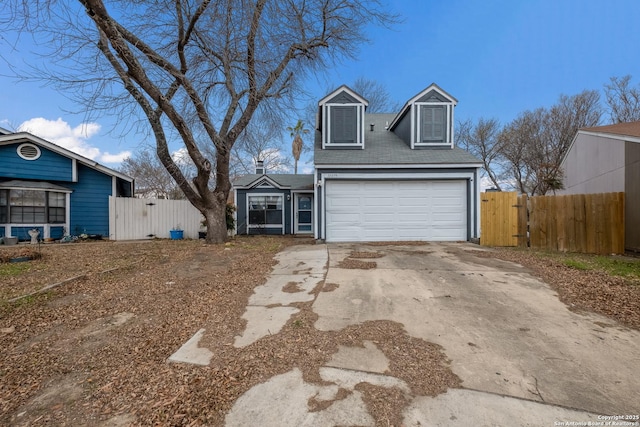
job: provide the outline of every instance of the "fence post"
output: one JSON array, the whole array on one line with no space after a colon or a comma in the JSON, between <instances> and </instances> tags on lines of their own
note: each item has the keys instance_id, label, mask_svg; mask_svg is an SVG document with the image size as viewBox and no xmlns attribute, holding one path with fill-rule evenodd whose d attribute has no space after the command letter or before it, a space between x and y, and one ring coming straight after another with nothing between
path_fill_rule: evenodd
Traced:
<instances>
[{"instance_id":1,"label":"fence post","mask_svg":"<svg viewBox=\"0 0 640 427\"><path fill-rule=\"evenodd\" d=\"M518 202L517 237L517 247L528 247L529 243L529 215L528 198L527 194L522 194L518 196Z\"/></svg>"}]
</instances>

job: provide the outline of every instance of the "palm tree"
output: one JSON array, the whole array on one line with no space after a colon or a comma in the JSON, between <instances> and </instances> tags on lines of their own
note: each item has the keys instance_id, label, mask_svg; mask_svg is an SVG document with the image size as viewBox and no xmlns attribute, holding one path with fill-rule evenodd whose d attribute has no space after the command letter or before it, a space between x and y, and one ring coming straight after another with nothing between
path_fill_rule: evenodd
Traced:
<instances>
[{"instance_id":1,"label":"palm tree","mask_svg":"<svg viewBox=\"0 0 640 427\"><path fill-rule=\"evenodd\" d=\"M304 122L299 119L294 127L287 127L287 131L289 131L290 135L293 139L292 146L292 152L294 159L294 173L297 174L297 165L303 148L303 144L302 135L309 134L309 130L304 128Z\"/></svg>"}]
</instances>

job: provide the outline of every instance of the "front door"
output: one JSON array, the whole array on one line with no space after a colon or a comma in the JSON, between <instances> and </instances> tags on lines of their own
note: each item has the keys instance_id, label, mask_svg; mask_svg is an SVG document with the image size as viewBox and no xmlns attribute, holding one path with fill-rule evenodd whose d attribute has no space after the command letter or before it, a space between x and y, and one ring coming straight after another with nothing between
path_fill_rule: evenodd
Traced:
<instances>
[{"instance_id":1,"label":"front door","mask_svg":"<svg viewBox=\"0 0 640 427\"><path fill-rule=\"evenodd\" d=\"M313 233L313 194L295 194L295 215L296 219L295 232L297 234Z\"/></svg>"}]
</instances>

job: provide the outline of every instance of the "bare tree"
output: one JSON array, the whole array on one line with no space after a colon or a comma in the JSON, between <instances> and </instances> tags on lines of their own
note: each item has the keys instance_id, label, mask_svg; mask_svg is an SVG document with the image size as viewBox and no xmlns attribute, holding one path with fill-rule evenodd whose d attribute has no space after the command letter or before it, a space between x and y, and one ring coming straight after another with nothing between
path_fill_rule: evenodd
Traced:
<instances>
[{"instance_id":1,"label":"bare tree","mask_svg":"<svg viewBox=\"0 0 640 427\"><path fill-rule=\"evenodd\" d=\"M283 172L290 170L291 165L287 156L283 154L282 143L282 135L281 131L282 127L267 120L253 120L243 132L234 146L231 155L231 166L230 173L232 178L247 174L255 173L255 168L258 161L262 161L266 170Z\"/></svg>"},{"instance_id":2,"label":"bare tree","mask_svg":"<svg viewBox=\"0 0 640 427\"><path fill-rule=\"evenodd\" d=\"M521 114L515 119L503 128L499 136L499 142L502 148L502 154L505 160L504 166L507 179L516 190L522 193L534 195L536 185L535 178L535 167L532 158L536 150L535 146L541 144L545 111L541 108L534 111L527 111Z\"/></svg>"},{"instance_id":3,"label":"bare tree","mask_svg":"<svg viewBox=\"0 0 640 427\"><path fill-rule=\"evenodd\" d=\"M504 128L499 137L502 154L506 161L505 166L517 190L530 195L543 195L562 188L563 171L561 169L561 163L579 128L595 126L599 123L602 112L597 91L583 91L582 93L572 96L561 95L558 102L549 109L540 108L534 111L526 111Z\"/></svg>"},{"instance_id":4,"label":"bare tree","mask_svg":"<svg viewBox=\"0 0 640 427\"><path fill-rule=\"evenodd\" d=\"M396 19L383 11L377 1L343 0L218 0L142 0L138 1L70 0L6 0L0 12L0 31L14 30L22 22L22 30L44 33L51 41L52 57L58 61L69 60L65 75L59 66L46 75L66 85L84 98L89 108L118 113L126 121L133 111L141 112L154 137L159 159L192 204L202 212L207 222L207 242L222 242L226 236L225 206L230 189L230 159L233 146L258 111L283 111L289 107L304 78L311 72L321 69L340 57L353 55L358 44L364 40L364 28L371 23L388 25ZM185 176L170 155L170 142L183 144L196 169L196 175L192 180ZM206 158L196 139L197 134L205 135L215 154L215 158ZM135 100L135 111L128 103Z\"/></svg>"},{"instance_id":5,"label":"bare tree","mask_svg":"<svg viewBox=\"0 0 640 427\"><path fill-rule=\"evenodd\" d=\"M495 188L501 190L499 177L502 172L502 164L503 159L502 146L502 142L498 137L501 130L500 125L497 119L488 119L480 118L475 124L470 120L463 121L458 124L458 145L482 160L484 172Z\"/></svg>"},{"instance_id":6,"label":"bare tree","mask_svg":"<svg viewBox=\"0 0 640 427\"><path fill-rule=\"evenodd\" d=\"M539 155L543 159L538 168L539 194L543 194L563 188L562 180L563 176L561 165L563 159L569 149L576 134L580 128L598 126L602 115L602 108L599 103L600 95L596 90L586 90L578 94L571 96L561 95L558 102L550 108L546 116L546 143L541 147L542 151Z\"/></svg>"},{"instance_id":7,"label":"bare tree","mask_svg":"<svg viewBox=\"0 0 640 427\"><path fill-rule=\"evenodd\" d=\"M368 101L367 112L372 113L387 113L396 112L401 108L398 102L394 101L387 88L383 83L360 76L354 81L351 87L352 89Z\"/></svg>"},{"instance_id":8,"label":"bare tree","mask_svg":"<svg viewBox=\"0 0 640 427\"><path fill-rule=\"evenodd\" d=\"M640 121L640 86L630 87L631 74L620 78L611 76L609 84L605 84L605 97L612 123L620 123L636 121Z\"/></svg>"},{"instance_id":9,"label":"bare tree","mask_svg":"<svg viewBox=\"0 0 640 427\"><path fill-rule=\"evenodd\" d=\"M118 170L134 178L136 183L136 193L144 197L170 199L184 199L184 194L160 162L155 152L148 149L144 149L133 156L125 159Z\"/></svg>"}]
</instances>

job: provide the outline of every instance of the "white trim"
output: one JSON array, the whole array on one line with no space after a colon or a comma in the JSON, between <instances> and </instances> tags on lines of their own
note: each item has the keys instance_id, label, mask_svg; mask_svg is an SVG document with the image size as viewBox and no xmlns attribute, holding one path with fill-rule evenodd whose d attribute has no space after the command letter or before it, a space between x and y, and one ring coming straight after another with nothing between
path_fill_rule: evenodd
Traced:
<instances>
[{"instance_id":1,"label":"white trim","mask_svg":"<svg viewBox=\"0 0 640 427\"><path fill-rule=\"evenodd\" d=\"M259 187L263 182L267 182L271 185L273 189L285 190L290 189L290 186L283 186L278 183L273 179L266 175L262 175L249 183L249 184L243 186L234 184L233 187L237 189L245 189L264 188L268 187Z\"/></svg>"},{"instance_id":2,"label":"white trim","mask_svg":"<svg viewBox=\"0 0 640 427\"><path fill-rule=\"evenodd\" d=\"M312 200L312 205L310 209L311 215L311 229L307 231L299 231L299 216L298 218L299 211L299 197L302 196L310 197L314 198L313 193L307 192L297 192L292 194L293 198L292 209L292 234L298 234L309 235L314 233L315 216L314 211L313 204L314 200Z\"/></svg>"},{"instance_id":3,"label":"white trim","mask_svg":"<svg viewBox=\"0 0 640 427\"><path fill-rule=\"evenodd\" d=\"M315 165L315 169L346 169L344 168L353 169L433 169L456 168L480 168L483 166L479 163L459 164L450 163L452 164L337 164Z\"/></svg>"},{"instance_id":4,"label":"white trim","mask_svg":"<svg viewBox=\"0 0 640 427\"><path fill-rule=\"evenodd\" d=\"M318 171L314 166L314 181L313 179L314 197L313 204L314 213L317 218L318 210L318 204L317 202L319 197L321 197L320 193L322 192L321 188L317 185L318 179ZM318 221L314 221L313 233L315 239L319 239Z\"/></svg>"},{"instance_id":5,"label":"white trim","mask_svg":"<svg viewBox=\"0 0 640 427\"><path fill-rule=\"evenodd\" d=\"M318 105L322 105L326 103L330 99L335 96L339 93L344 91L351 96L359 101L366 106L368 106L369 102L346 85L342 85L321 99L318 103Z\"/></svg>"},{"instance_id":6,"label":"white trim","mask_svg":"<svg viewBox=\"0 0 640 427\"><path fill-rule=\"evenodd\" d=\"M39 239L45 239L51 237L51 228L62 227L64 231L69 229L68 221L67 223L8 223L1 225L5 230L5 237L22 237L20 236L15 236L11 234L11 230L13 227L18 228L27 228L31 229L36 228L42 228L42 233L39 237Z\"/></svg>"},{"instance_id":7,"label":"white trim","mask_svg":"<svg viewBox=\"0 0 640 427\"><path fill-rule=\"evenodd\" d=\"M90 159L73 152L41 138L26 132L20 132L6 135L0 135L0 145L6 145L23 142L30 142L41 146L66 157L76 160L103 173L113 176L115 176L129 182L133 182L133 178L114 170L100 164Z\"/></svg>"},{"instance_id":8,"label":"white trim","mask_svg":"<svg viewBox=\"0 0 640 427\"><path fill-rule=\"evenodd\" d=\"M592 131L578 130L564 156L561 162L561 167L564 168L564 164L568 156L572 149L580 134L601 138L613 139L618 141L640 143L640 137L628 136L630 135L615 134L604 132L596 132Z\"/></svg>"},{"instance_id":9,"label":"white trim","mask_svg":"<svg viewBox=\"0 0 640 427\"><path fill-rule=\"evenodd\" d=\"M6 189L9 190L24 190L35 191L52 192L65 193L69 194L73 192L74 191L69 189L65 189L39 188L28 187L14 186L9 186L11 187L6 187L0 188L0 190Z\"/></svg>"},{"instance_id":10,"label":"white trim","mask_svg":"<svg viewBox=\"0 0 640 427\"><path fill-rule=\"evenodd\" d=\"M468 215L470 212L471 216L469 223L469 238L477 238L479 235L480 214L479 197L479 180L476 180L477 169L476 172L442 172L408 173L403 174L395 173L365 173L361 174L345 173L336 173L322 174L321 182L322 190L322 235L315 238L326 239L326 180L367 180L371 181L378 180L392 181L405 180L468 180L468 189L470 193L467 203Z\"/></svg>"},{"instance_id":11,"label":"white trim","mask_svg":"<svg viewBox=\"0 0 640 427\"><path fill-rule=\"evenodd\" d=\"M282 234L285 234L285 193L246 193L246 212L247 230L247 234L249 234L249 229L264 228L282 228ZM264 197L272 197L276 196L282 198L282 221L280 225L276 224L250 225L249 220L249 197Z\"/></svg>"},{"instance_id":12,"label":"white trim","mask_svg":"<svg viewBox=\"0 0 640 427\"><path fill-rule=\"evenodd\" d=\"M392 130L398 123L400 119L406 111L409 108L421 97L426 93L432 89L439 93L446 98L450 99L451 101L449 104L455 107L458 103L457 99L449 94L437 85L438 84L433 83L432 84L408 100L404 105L400 111L394 118L391 122L389 126L389 130ZM413 134L412 139L413 141Z\"/></svg>"},{"instance_id":13,"label":"white trim","mask_svg":"<svg viewBox=\"0 0 640 427\"><path fill-rule=\"evenodd\" d=\"M72 182L78 182L78 168L77 161L74 157L72 160Z\"/></svg>"},{"instance_id":14,"label":"white trim","mask_svg":"<svg viewBox=\"0 0 640 427\"><path fill-rule=\"evenodd\" d=\"M32 143L26 142L21 144L17 147L16 151L19 157L25 160L30 161L34 161L40 158L40 157L42 153L39 147ZM21 152L22 147L30 147L35 149L36 153L35 157L28 157L24 156Z\"/></svg>"},{"instance_id":15,"label":"white trim","mask_svg":"<svg viewBox=\"0 0 640 427\"><path fill-rule=\"evenodd\" d=\"M361 174L345 173L329 173L323 174L323 185L325 179L340 180L358 180L362 179L375 180L393 180L438 179L446 180L447 179L474 179L474 172L425 172L423 173L365 173Z\"/></svg>"},{"instance_id":16,"label":"white trim","mask_svg":"<svg viewBox=\"0 0 640 427\"><path fill-rule=\"evenodd\" d=\"M44 222L22 223L17 223L9 222L2 225L5 229L5 236L11 236L11 227L30 228L43 227L43 235L39 237L42 239L51 237L50 230L51 232L51 227L62 227L68 231L70 226L70 198L71 190L61 190L39 189L16 187L10 187L9 190L29 190L44 191L46 195L47 192L65 193L65 223L51 223L47 222L48 218L48 210L45 210L46 217ZM7 219L10 220L10 211ZM11 209L9 205L9 210Z\"/></svg>"},{"instance_id":17,"label":"white trim","mask_svg":"<svg viewBox=\"0 0 640 427\"><path fill-rule=\"evenodd\" d=\"M408 103L414 103L428 92L432 90L437 92L444 97L449 99L451 104L457 105L457 99L449 94L437 85L437 84L433 83L426 88L417 94L408 101Z\"/></svg>"},{"instance_id":18,"label":"white trim","mask_svg":"<svg viewBox=\"0 0 640 427\"><path fill-rule=\"evenodd\" d=\"M70 235L71 234L70 225L71 221L70 220L71 213L70 204L70 194L72 193L67 193L66 198L66 204L65 221L66 223L63 229L67 231L65 232ZM63 238L65 234L63 230Z\"/></svg>"},{"instance_id":19,"label":"white trim","mask_svg":"<svg viewBox=\"0 0 640 427\"><path fill-rule=\"evenodd\" d=\"M416 127L414 124L414 117L417 113L415 111L414 104L410 104L410 106L408 114L410 114L409 118L410 134L410 148L413 150L415 147L415 142L417 138L416 135ZM390 130L392 129L391 124L389 128Z\"/></svg>"},{"instance_id":20,"label":"white trim","mask_svg":"<svg viewBox=\"0 0 640 427\"><path fill-rule=\"evenodd\" d=\"M640 143L640 137L637 137L628 135L616 134L605 132L597 132L591 131L579 130L576 134L583 134L593 136L603 137L607 138L620 140L624 141Z\"/></svg>"},{"instance_id":21,"label":"white trim","mask_svg":"<svg viewBox=\"0 0 640 427\"><path fill-rule=\"evenodd\" d=\"M415 139L412 139L412 149L416 147L424 147L447 146L453 147L453 139L452 130L453 126L451 121L453 118L453 104L449 102L416 102L412 105L417 106L415 116L415 129L417 129L417 134ZM441 106L445 107L445 120L444 129L445 135L444 142L423 142L421 139L422 119L421 115L423 106Z\"/></svg>"},{"instance_id":22,"label":"white trim","mask_svg":"<svg viewBox=\"0 0 640 427\"><path fill-rule=\"evenodd\" d=\"M323 136L322 143L322 148L324 149L328 147L360 147L364 150L364 137L365 133L364 118L364 110L365 106L361 103L327 103L322 106L325 112L323 115L326 119L326 126L323 130L322 135ZM331 143L331 124L330 107L341 107L345 106L351 106L356 108L356 126L359 122L361 130L356 132L356 143ZM359 129L357 125L355 129Z\"/></svg>"},{"instance_id":23,"label":"white trim","mask_svg":"<svg viewBox=\"0 0 640 427\"><path fill-rule=\"evenodd\" d=\"M233 215L234 219L235 233L233 234L237 235L238 233L238 219L237 215L238 207L238 197L237 188L233 187L234 197L234 203L235 207ZM247 229L247 233L248 235L248 231Z\"/></svg>"}]
</instances>

